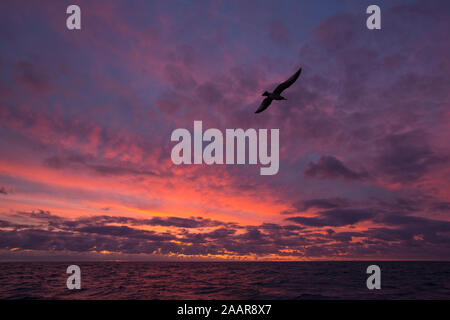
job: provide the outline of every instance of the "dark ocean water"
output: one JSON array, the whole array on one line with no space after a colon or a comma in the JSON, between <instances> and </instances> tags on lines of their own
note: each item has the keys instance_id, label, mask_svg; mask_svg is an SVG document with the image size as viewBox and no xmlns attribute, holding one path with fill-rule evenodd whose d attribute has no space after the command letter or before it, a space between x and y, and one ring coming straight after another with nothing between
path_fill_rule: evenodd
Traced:
<instances>
[{"instance_id":1,"label":"dark ocean water","mask_svg":"<svg viewBox=\"0 0 450 320\"><path fill-rule=\"evenodd\" d=\"M50 263L27 262L23 263L0 263L0 299L445 299L450 300L450 262L254 262L95 262L75 263L81 267L81 290L68 290L66 286L66 267L73 263ZM371 264L378 264L381 269L381 290L368 290L366 286L366 268Z\"/></svg>"}]
</instances>

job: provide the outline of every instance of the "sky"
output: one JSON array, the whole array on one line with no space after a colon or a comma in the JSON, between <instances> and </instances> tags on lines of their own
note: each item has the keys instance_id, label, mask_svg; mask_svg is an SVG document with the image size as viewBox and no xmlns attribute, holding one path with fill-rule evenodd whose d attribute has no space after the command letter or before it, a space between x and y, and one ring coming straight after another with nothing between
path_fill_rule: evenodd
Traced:
<instances>
[{"instance_id":1,"label":"sky","mask_svg":"<svg viewBox=\"0 0 450 320\"><path fill-rule=\"evenodd\" d=\"M258 260L450 260L450 37L450 1L105 1L1 1L0 12L0 260ZM256 165L174 165L171 160L171 133L179 127L192 131L194 120L201 120L204 128L280 129L280 170L275 176L261 176ZM295 84L283 93L287 101L275 102L262 114L254 114L262 99L261 94L293 74L301 65L303 72ZM72 3L81 7L81 30L66 29L66 7ZM381 30L366 29L366 7L377 3L381 9Z\"/></svg>"}]
</instances>

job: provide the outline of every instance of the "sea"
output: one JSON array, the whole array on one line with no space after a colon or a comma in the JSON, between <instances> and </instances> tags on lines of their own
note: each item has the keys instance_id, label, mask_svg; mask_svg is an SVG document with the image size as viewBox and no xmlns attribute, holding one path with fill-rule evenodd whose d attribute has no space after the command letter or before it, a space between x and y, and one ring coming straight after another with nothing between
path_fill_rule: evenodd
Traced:
<instances>
[{"instance_id":1,"label":"sea","mask_svg":"<svg viewBox=\"0 0 450 320\"><path fill-rule=\"evenodd\" d=\"M394 261L361 262L350 262L77 262L0 262L0 299L30 299L133 300L140 299L179 300L290 300L294 299L309 300L350 300L370 300L374 299L391 300L450 300L450 262ZM81 289L69 290L65 284L70 275L65 272L70 264L77 264L81 270ZM369 276L366 272L369 265L378 265L381 270L381 289L368 290L366 283Z\"/></svg>"}]
</instances>

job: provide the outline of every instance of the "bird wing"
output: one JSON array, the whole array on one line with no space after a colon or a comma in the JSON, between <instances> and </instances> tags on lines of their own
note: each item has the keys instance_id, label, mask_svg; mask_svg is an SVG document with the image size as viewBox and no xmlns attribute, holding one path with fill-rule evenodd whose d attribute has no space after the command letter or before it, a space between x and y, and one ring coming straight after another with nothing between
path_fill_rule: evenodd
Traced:
<instances>
[{"instance_id":1,"label":"bird wing","mask_svg":"<svg viewBox=\"0 0 450 320\"><path fill-rule=\"evenodd\" d=\"M268 97L266 97L262 102L258 109L254 112L257 113L259 113L263 111L268 108L272 101L272 99Z\"/></svg>"},{"instance_id":2,"label":"bird wing","mask_svg":"<svg viewBox=\"0 0 450 320\"><path fill-rule=\"evenodd\" d=\"M280 95L282 92L283 91L292 85L298 78L302 70L302 68L299 68L299 70L287 80L284 82L278 85L274 91L274 94Z\"/></svg>"}]
</instances>

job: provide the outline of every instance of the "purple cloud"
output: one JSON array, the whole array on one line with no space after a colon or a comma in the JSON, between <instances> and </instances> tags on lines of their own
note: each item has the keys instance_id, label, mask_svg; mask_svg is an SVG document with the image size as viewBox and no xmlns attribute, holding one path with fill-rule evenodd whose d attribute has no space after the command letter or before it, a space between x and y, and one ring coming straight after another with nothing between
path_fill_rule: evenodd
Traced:
<instances>
[{"instance_id":1,"label":"purple cloud","mask_svg":"<svg viewBox=\"0 0 450 320\"><path fill-rule=\"evenodd\" d=\"M359 172L352 170L347 167L339 160L332 156L321 156L317 163L310 162L307 168L304 172L305 176L312 177L317 177L325 179L329 179L342 178L349 180L361 180L368 177L368 173L363 171Z\"/></svg>"}]
</instances>

